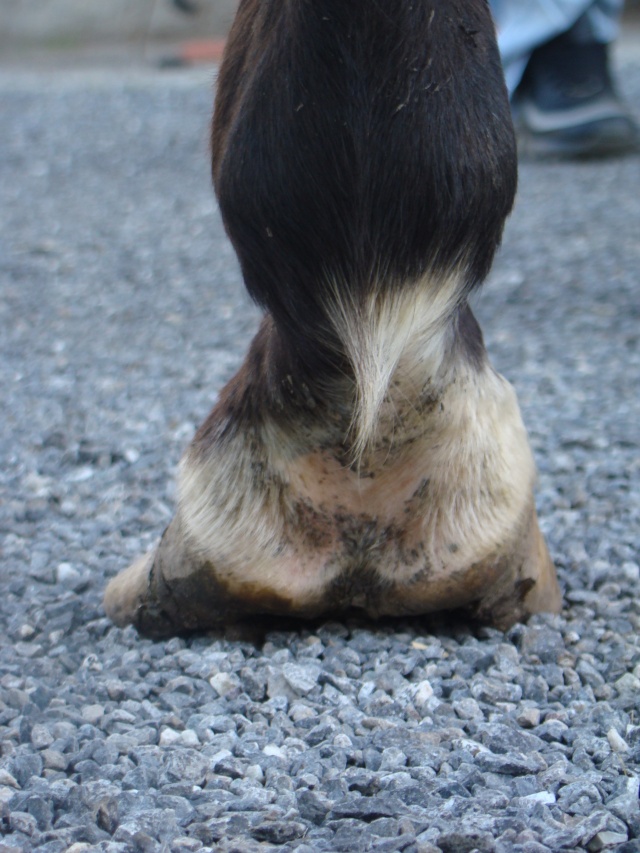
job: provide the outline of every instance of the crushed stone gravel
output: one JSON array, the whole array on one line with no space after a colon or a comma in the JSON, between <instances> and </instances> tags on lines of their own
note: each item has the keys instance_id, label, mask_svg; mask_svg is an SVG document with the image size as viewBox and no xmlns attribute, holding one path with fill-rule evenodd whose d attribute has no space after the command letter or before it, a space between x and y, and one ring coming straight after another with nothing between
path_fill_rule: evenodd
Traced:
<instances>
[{"instance_id":1,"label":"crushed stone gravel","mask_svg":"<svg viewBox=\"0 0 640 853\"><path fill-rule=\"evenodd\" d=\"M569 164L522 163L518 204L490 281L476 305L495 366L515 384L540 468L537 505L563 587L565 608L561 616L537 616L505 633L446 619L266 625L155 643L110 625L100 606L105 581L151 544L171 516L175 467L184 447L241 358L259 315L248 301L209 186L206 140L213 82L200 72L132 73L125 69L101 74L0 74L3 128L0 150L0 377L3 413L0 422L0 852L201 851L367 851L417 853L548 853L552 851L640 851L640 602L640 282L640 158ZM640 104L640 63L627 62L622 77L631 104Z\"/></svg>"}]
</instances>

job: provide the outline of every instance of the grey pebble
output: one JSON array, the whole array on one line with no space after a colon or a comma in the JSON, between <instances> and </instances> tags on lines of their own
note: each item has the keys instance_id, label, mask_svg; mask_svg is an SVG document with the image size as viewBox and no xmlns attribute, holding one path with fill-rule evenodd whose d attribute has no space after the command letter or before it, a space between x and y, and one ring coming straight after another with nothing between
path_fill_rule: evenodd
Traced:
<instances>
[{"instance_id":1,"label":"grey pebble","mask_svg":"<svg viewBox=\"0 0 640 853\"><path fill-rule=\"evenodd\" d=\"M286 682L292 690L300 695L305 695L311 692L316 686L322 670L320 666L314 665L299 665L291 663L287 663L283 665L282 673Z\"/></svg>"}]
</instances>

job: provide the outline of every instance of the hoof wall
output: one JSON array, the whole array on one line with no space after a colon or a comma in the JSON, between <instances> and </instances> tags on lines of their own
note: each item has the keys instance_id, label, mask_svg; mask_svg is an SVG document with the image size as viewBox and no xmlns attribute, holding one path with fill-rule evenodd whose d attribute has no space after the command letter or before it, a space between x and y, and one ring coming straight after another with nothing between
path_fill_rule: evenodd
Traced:
<instances>
[{"instance_id":1,"label":"hoof wall","mask_svg":"<svg viewBox=\"0 0 640 853\"><path fill-rule=\"evenodd\" d=\"M148 596L150 576L155 549L141 557L110 581L107 587L104 598L104 605L107 615L116 625L123 627L129 624L136 624L140 610L145 607Z\"/></svg>"}]
</instances>

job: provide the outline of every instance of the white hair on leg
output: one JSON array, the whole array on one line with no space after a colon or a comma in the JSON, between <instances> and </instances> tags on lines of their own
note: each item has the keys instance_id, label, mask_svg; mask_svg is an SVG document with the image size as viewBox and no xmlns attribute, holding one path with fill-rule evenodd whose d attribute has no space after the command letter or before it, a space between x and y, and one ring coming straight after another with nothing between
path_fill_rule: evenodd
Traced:
<instances>
[{"instance_id":1,"label":"white hair on leg","mask_svg":"<svg viewBox=\"0 0 640 853\"><path fill-rule=\"evenodd\" d=\"M351 427L351 450L354 462L358 463L376 437L382 405L389 393L390 384L395 376L406 382L415 378L418 388L425 386L425 380L437 378L445 356L445 346L450 322L461 300L464 279L459 272L439 280L431 274L396 289L380 283L358 303L348 288L334 287L334 299L329 311L332 322L345 349L353 370L355 396Z\"/></svg>"}]
</instances>

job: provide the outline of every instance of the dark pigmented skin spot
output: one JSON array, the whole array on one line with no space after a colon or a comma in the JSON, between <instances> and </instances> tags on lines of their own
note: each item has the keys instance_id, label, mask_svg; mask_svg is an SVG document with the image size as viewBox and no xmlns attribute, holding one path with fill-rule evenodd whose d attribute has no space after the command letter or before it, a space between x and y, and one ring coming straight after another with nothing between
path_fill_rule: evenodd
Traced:
<instances>
[{"instance_id":1,"label":"dark pigmented skin spot","mask_svg":"<svg viewBox=\"0 0 640 853\"><path fill-rule=\"evenodd\" d=\"M409 501L413 502L411 503L424 500L427 497L430 483L429 479L425 478L426 479L422 479L419 485Z\"/></svg>"},{"instance_id":2,"label":"dark pigmented skin spot","mask_svg":"<svg viewBox=\"0 0 640 853\"><path fill-rule=\"evenodd\" d=\"M339 509L332 514L324 510L316 511L309 502L304 502L304 508L300 512L300 502L294 521L300 526L290 534L302 543L303 548L325 548L334 542L327 565L327 571L332 575L324 594L324 608L343 610L356 606L373 613L381 609L385 597L392 595L396 586L402 586L393 577L392 566L414 567L421 562L421 567L415 570L408 583L412 584L427 580L429 571L423 542L405 547L406 529L396 524L381 525L377 518L364 514L350 514ZM425 494L424 483L417 490L422 498Z\"/></svg>"},{"instance_id":3,"label":"dark pigmented skin spot","mask_svg":"<svg viewBox=\"0 0 640 853\"><path fill-rule=\"evenodd\" d=\"M333 520L330 514L314 507L310 501L301 499L295 502L288 516L288 527L297 534L304 547L311 549L324 549L331 545L334 539Z\"/></svg>"}]
</instances>

